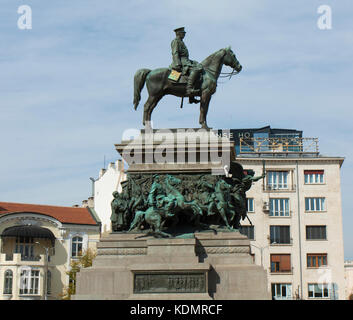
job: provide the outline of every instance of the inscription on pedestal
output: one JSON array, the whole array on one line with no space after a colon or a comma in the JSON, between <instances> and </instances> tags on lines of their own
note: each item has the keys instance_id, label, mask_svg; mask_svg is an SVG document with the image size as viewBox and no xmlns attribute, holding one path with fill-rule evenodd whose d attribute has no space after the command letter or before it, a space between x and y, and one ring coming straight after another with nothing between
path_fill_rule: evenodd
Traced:
<instances>
[{"instance_id":1,"label":"inscription on pedestal","mask_svg":"<svg viewBox=\"0 0 353 320\"><path fill-rule=\"evenodd\" d=\"M137 294L146 293L206 293L206 273L202 272L195 273L185 272L177 272L170 273L164 272L166 273L134 273L134 287L133 292Z\"/></svg>"}]
</instances>

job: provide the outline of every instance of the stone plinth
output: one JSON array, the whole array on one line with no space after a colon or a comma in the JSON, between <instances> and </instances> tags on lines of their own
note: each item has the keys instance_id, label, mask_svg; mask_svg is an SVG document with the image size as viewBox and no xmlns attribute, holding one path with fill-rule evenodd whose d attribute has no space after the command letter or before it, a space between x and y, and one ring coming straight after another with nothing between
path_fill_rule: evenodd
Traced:
<instances>
[{"instance_id":1,"label":"stone plinth","mask_svg":"<svg viewBox=\"0 0 353 320\"><path fill-rule=\"evenodd\" d=\"M138 299L147 300L151 299L168 300L186 299L184 300L229 299L270 299L270 295L267 289L267 276L265 271L262 267L254 265L250 250L249 240L238 232L200 232L192 235L186 239L179 238L157 239L140 234L124 233L113 233L101 239L98 245L98 254L91 268L82 269L77 277L77 289L74 299Z\"/></svg>"},{"instance_id":2,"label":"stone plinth","mask_svg":"<svg viewBox=\"0 0 353 320\"><path fill-rule=\"evenodd\" d=\"M128 173L181 173L219 171L219 174L224 174L224 166L235 160L235 154L234 143L225 137L220 137L210 130L202 129L160 129L147 131L141 130L140 136L130 139L124 140L119 144L115 144L116 149L125 161L129 164Z\"/></svg>"}]
</instances>

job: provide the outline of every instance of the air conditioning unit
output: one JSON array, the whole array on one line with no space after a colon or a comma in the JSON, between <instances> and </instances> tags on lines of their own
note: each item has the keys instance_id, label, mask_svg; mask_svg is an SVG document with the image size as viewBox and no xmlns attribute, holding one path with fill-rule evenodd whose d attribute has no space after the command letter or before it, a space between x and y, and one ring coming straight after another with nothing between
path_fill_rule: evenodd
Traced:
<instances>
[{"instance_id":1,"label":"air conditioning unit","mask_svg":"<svg viewBox=\"0 0 353 320\"><path fill-rule=\"evenodd\" d=\"M264 212L268 212L270 210L269 206L269 202L265 201L263 203L263 210Z\"/></svg>"}]
</instances>

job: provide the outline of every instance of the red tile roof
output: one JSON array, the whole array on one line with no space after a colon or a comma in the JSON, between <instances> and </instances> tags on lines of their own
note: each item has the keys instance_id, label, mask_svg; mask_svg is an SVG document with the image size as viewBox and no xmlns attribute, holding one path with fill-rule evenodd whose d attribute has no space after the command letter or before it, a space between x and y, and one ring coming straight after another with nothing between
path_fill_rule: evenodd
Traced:
<instances>
[{"instance_id":1,"label":"red tile roof","mask_svg":"<svg viewBox=\"0 0 353 320\"><path fill-rule=\"evenodd\" d=\"M49 205L26 204L18 203L0 202L0 217L5 214L18 213L32 213L43 214L54 218L58 220L62 223L74 224L97 225L97 221L96 221L88 208L74 207L53 206Z\"/></svg>"}]
</instances>

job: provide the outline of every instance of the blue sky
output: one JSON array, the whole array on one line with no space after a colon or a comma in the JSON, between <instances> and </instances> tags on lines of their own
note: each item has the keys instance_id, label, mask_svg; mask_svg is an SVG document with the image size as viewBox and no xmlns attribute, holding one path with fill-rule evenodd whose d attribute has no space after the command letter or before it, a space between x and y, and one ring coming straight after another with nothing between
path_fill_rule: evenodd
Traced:
<instances>
[{"instance_id":1,"label":"blue sky","mask_svg":"<svg viewBox=\"0 0 353 320\"><path fill-rule=\"evenodd\" d=\"M342 156L346 158L342 168L343 223L346 259L353 259L352 204L348 199L353 191L352 104L353 8L350 0L333 1L329 0L245 0L195 1L95 0L51 0L2 0L0 8L0 118L1 177L0 196L2 201L68 205L79 204L91 194L90 176L96 177L105 162L117 160L114 144L120 142L123 131L130 128L141 128L142 108L135 112L132 105L133 75L137 69L164 67L171 63L170 45L175 27L186 26L186 41L192 59L200 61L218 49L231 45L244 70L230 81L222 80L211 102L208 118L209 125L215 128L254 128L269 125L274 128L289 128L304 130L304 137L319 137L320 153L331 156ZM198 127L198 106L185 104L183 110L179 109L180 99L165 96L153 113L155 128ZM17 29L18 7L24 4L32 7L33 30ZM321 30L317 27L318 7L324 4L332 7L332 30ZM147 99L145 89L141 100Z\"/></svg>"}]
</instances>

